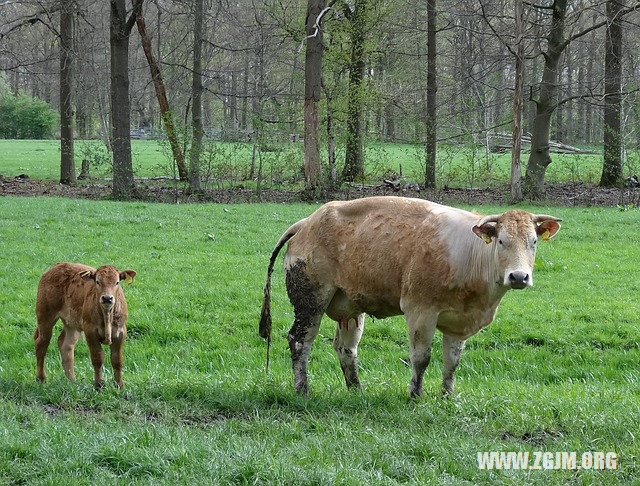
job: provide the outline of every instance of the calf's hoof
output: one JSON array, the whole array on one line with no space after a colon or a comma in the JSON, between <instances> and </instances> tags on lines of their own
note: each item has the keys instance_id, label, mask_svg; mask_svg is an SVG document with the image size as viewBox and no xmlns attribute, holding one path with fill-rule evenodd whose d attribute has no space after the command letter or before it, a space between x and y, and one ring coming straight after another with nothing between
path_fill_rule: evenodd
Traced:
<instances>
[{"instance_id":1,"label":"calf's hoof","mask_svg":"<svg viewBox=\"0 0 640 486\"><path fill-rule=\"evenodd\" d=\"M121 379L120 381L114 380L115 386L120 389L124 387L124 383Z\"/></svg>"},{"instance_id":2,"label":"calf's hoof","mask_svg":"<svg viewBox=\"0 0 640 486\"><path fill-rule=\"evenodd\" d=\"M103 387L104 389L104 381L95 381L94 384L95 390L100 391Z\"/></svg>"}]
</instances>

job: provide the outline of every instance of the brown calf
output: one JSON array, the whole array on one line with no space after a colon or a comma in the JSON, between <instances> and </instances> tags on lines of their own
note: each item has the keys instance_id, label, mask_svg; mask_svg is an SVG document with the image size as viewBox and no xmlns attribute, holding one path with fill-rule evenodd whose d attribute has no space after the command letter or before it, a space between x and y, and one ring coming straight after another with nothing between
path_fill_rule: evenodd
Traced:
<instances>
[{"instance_id":1,"label":"brown calf","mask_svg":"<svg viewBox=\"0 0 640 486\"><path fill-rule=\"evenodd\" d=\"M58 340L58 344L65 373L68 379L75 381L74 358L74 347L83 331L90 351L94 372L94 381L96 389L103 387L102 367L104 360L104 353L100 343L110 345L111 351L111 361L116 385L122 388L122 353L126 334L127 304L119 281L126 279L132 281L136 274L133 270L118 271L114 266L102 266L97 269L81 264L64 262L55 264L42 276L38 288L36 303L37 327L34 334L35 351L37 363L37 381L46 381L44 363L54 324L60 318L64 326Z\"/></svg>"}]
</instances>

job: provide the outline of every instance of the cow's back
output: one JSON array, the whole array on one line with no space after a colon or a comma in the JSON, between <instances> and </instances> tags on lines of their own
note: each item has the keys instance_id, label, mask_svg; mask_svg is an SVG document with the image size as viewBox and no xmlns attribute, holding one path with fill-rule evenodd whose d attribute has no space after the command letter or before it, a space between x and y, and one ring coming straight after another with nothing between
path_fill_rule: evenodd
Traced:
<instances>
[{"instance_id":1,"label":"cow's back","mask_svg":"<svg viewBox=\"0 0 640 486\"><path fill-rule=\"evenodd\" d=\"M398 313L403 286L409 277L416 260L425 261L430 260L436 264L445 257L442 242L435 236L440 217L452 209L423 200L393 197L373 197L350 201L327 203L310 216L304 226L289 242L287 259L304 259L309 275L321 282L331 283L342 290L350 300L361 300L363 310L374 304ZM436 272L441 273L447 269L432 268Z\"/></svg>"},{"instance_id":2,"label":"cow's back","mask_svg":"<svg viewBox=\"0 0 640 486\"><path fill-rule=\"evenodd\" d=\"M84 271L95 271L92 267L80 264L64 262L53 265L41 278L38 288L36 303L36 312L39 317L46 317L53 319L61 317L72 325L81 320L81 314L85 298L91 286L90 282L85 282L80 275Z\"/></svg>"}]
</instances>

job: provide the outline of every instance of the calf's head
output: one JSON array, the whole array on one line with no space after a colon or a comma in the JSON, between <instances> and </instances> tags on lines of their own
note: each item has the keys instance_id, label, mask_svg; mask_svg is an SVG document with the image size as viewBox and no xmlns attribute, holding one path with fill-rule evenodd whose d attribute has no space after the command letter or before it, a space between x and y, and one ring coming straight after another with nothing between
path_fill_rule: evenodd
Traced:
<instances>
[{"instance_id":1,"label":"calf's head","mask_svg":"<svg viewBox=\"0 0 640 486\"><path fill-rule=\"evenodd\" d=\"M86 271L81 274L82 278L89 280L93 280L95 283L98 302L104 310L108 311L112 309L116 302L117 294L117 290L122 280L127 280L132 282L137 272L129 269L121 272L113 266L101 266L95 271Z\"/></svg>"},{"instance_id":2,"label":"calf's head","mask_svg":"<svg viewBox=\"0 0 640 486\"><path fill-rule=\"evenodd\" d=\"M524 289L533 285L532 274L538 239L546 241L552 238L560 228L559 219L552 216L541 214L535 215L522 210L512 210L501 214L487 216L481 219L472 229L475 234L493 247L498 278L498 284L513 289Z\"/></svg>"}]
</instances>

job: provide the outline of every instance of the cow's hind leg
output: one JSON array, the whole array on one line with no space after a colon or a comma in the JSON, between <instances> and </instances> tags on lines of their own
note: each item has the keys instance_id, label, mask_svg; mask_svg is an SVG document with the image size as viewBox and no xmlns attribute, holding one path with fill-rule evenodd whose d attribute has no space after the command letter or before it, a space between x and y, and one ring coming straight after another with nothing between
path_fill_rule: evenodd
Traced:
<instances>
[{"instance_id":1,"label":"cow's hind leg","mask_svg":"<svg viewBox=\"0 0 640 486\"><path fill-rule=\"evenodd\" d=\"M357 350L363 331L365 314L361 314L354 318L337 321L336 332L333 343L344 375L347 387L355 387L359 388L361 385L358 376Z\"/></svg>"},{"instance_id":2,"label":"cow's hind leg","mask_svg":"<svg viewBox=\"0 0 640 486\"><path fill-rule=\"evenodd\" d=\"M67 378L72 381L76 380L74 365L74 348L80 336L81 332L75 329L65 326L62 331L58 339L58 346L64 371Z\"/></svg>"},{"instance_id":3,"label":"cow's hind leg","mask_svg":"<svg viewBox=\"0 0 640 486\"><path fill-rule=\"evenodd\" d=\"M454 388L454 373L459 363L460 358L465 345L465 341L447 335L443 335L442 352L443 350L443 375L442 390L443 394L448 395L453 394Z\"/></svg>"},{"instance_id":4,"label":"cow's hind leg","mask_svg":"<svg viewBox=\"0 0 640 486\"><path fill-rule=\"evenodd\" d=\"M415 309L410 311L405 311L405 316L408 324L409 332L410 356L412 367L412 377L410 382L409 391L410 397L421 397L423 392L422 387L424 373L430 361L431 356L432 342L435 332L437 321L437 314L427 309Z\"/></svg>"},{"instance_id":5,"label":"cow's hind leg","mask_svg":"<svg viewBox=\"0 0 640 486\"><path fill-rule=\"evenodd\" d=\"M313 342L317 335L323 314L336 289L318 284L310 279L305 270L305 263L299 260L286 268L286 285L289 298L294 308L294 323L288 334L288 340L291 353L296 392L304 395L308 394L307 370L307 363Z\"/></svg>"},{"instance_id":6,"label":"cow's hind leg","mask_svg":"<svg viewBox=\"0 0 640 486\"><path fill-rule=\"evenodd\" d=\"M52 319L38 313L37 318L38 322L37 327L34 333L34 349L36 357L36 379L43 382L46 381L46 374L44 366L47 350L52 336L52 332L56 319Z\"/></svg>"}]
</instances>

